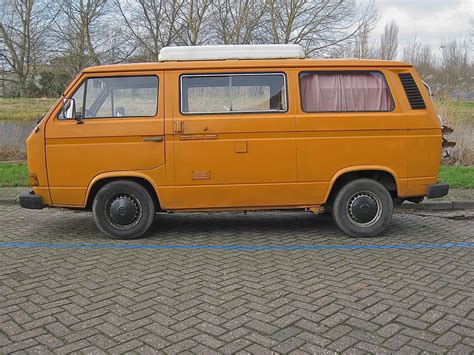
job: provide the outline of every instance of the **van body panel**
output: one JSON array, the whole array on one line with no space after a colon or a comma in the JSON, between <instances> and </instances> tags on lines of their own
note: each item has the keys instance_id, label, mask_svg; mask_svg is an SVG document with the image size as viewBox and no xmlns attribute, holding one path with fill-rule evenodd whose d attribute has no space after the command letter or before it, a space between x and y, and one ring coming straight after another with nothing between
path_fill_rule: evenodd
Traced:
<instances>
[{"instance_id":1,"label":"van body panel","mask_svg":"<svg viewBox=\"0 0 474 355\"><path fill-rule=\"evenodd\" d=\"M65 201L59 206L66 207L86 207L90 197L91 191L95 184L99 183L104 180L122 178L136 178L146 180L154 189L157 194L161 191L157 183L160 183L162 187L166 185L166 175L165 166L163 165L151 170L146 170L114 171L104 172L94 177L86 188L73 188L69 187L63 188L56 188L55 192L60 200ZM167 200L163 194L163 199L162 203L166 203Z\"/></svg>"},{"instance_id":2,"label":"van body panel","mask_svg":"<svg viewBox=\"0 0 474 355\"><path fill-rule=\"evenodd\" d=\"M30 180L34 177L36 181L33 186L34 192L42 198L44 204L48 205L51 204L51 198L49 192L49 185L46 164L46 158L44 142L44 133L45 131L44 127L45 125L44 120L38 124L29 136L26 141L28 164L28 168Z\"/></svg>"},{"instance_id":3,"label":"van body panel","mask_svg":"<svg viewBox=\"0 0 474 355\"><path fill-rule=\"evenodd\" d=\"M295 118L291 103L285 112L271 113L246 113L184 114L180 111L181 98L179 94L173 101L173 136L174 172L176 192L173 208L200 208L206 206L213 208L230 207L234 205L243 206L255 206L281 204L289 205L294 204L297 198L288 199L282 195L261 200L261 196L280 190L279 184L291 184L296 182L296 143ZM240 70L218 71L214 70L205 72L192 70L171 73L170 78L175 83L180 83L180 75L215 75L265 73L282 74L287 78L287 73L283 70L264 71L252 69L245 71ZM245 187L237 188L231 184L250 184ZM242 188L248 189L246 194L241 192ZM205 184L204 188L197 187Z\"/></svg>"},{"instance_id":4,"label":"van body panel","mask_svg":"<svg viewBox=\"0 0 474 355\"><path fill-rule=\"evenodd\" d=\"M165 164L165 142L149 141L145 139L153 137L164 137L164 95L159 95L158 102L158 111L154 117L101 118L85 119L81 125L75 120L62 120L58 118L60 107L55 110L48 121L46 127L45 143L48 168L48 177L52 203L60 205L77 206L83 206L88 186L95 177L104 172L151 169ZM164 91L164 82L162 72L146 72L139 75L158 76L159 92ZM96 77L89 75L85 75L68 91L67 95L71 95L86 79ZM137 76L134 72L120 73L120 76ZM109 73L99 77L113 77L117 74Z\"/></svg>"},{"instance_id":5,"label":"van body panel","mask_svg":"<svg viewBox=\"0 0 474 355\"><path fill-rule=\"evenodd\" d=\"M61 100L58 99L45 116L40 121L28 137L26 141L28 170L31 184L31 177L35 176L37 180L37 184L33 184L33 190L35 194L41 197L44 205L52 205L47 170L47 160L45 146L45 135L47 122L52 115L60 109L61 104ZM79 74L71 84L72 86L80 75Z\"/></svg>"},{"instance_id":6,"label":"van body panel","mask_svg":"<svg viewBox=\"0 0 474 355\"><path fill-rule=\"evenodd\" d=\"M87 191L87 187L51 187L50 190L51 196L54 206L80 208L85 207L85 203L84 203Z\"/></svg>"},{"instance_id":7,"label":"van body panel","mask_svg":"<svg viewBox=\"0 0 474 355\"><path fill-rule=\"evenodd\" d=\"M407 179L407 188L405 193L398 194L400 197L423 196L427 196L428 187L437 183L437 176L429 177L413 178Z\"/></svg>"},{"instance_id":8,"label":"van body panel","mask_svg":"<svg viewBox=\"0 0 474 355\"><path fill-rule=\"evenodd\" d=\"M86 193L86 197L83 202L83 206L86 206L91 196L91 192L93 188L96 184L106 180L120 178L136 178L144 180L148 182L153 188L157 193L160 186L165 186L167 180L166 173L166 169L165 164L161 166L150 170L146 170L114 171L106 172L102 173L95 177L90 183L87 189ZM166 200L162 201L166 203Z\"/></svg>"},{"instance_id":9,"label":"van body panel","mask_svg":"<svg viewBox=\"0 0 474 355\"><path fill-rule=\"evenodd\" d=\"M352 166L341 169L334 174L330 180L326 193L324 196L323 203L327 201L330 193L338 178L347 173L358 172L370 171L377 172L385 172L389 174L394 178L396 185L397 191L404 193L406 189L406 179L402 178L398 175L396 171L401 167L399 166L388 167L384 165L361 165L357 166Z\"/></svg>"},{"instance_id":10,"label":"van body panel","mask_svg":"<svg viewBox=\"0 0 474 355\"><path fill-rule=\"evenodd\" d=\"M413 68L410 71L422 95L424 101L426 105L426 109L420 110L411 110L407 112L408 132L408 157L407 162L408 166L407 177L409 177L407 184L407 194L413 196L426 195L428 185L436 184L442 157L440 153L442 146L442 141L441 124L438 118L433 104L428 93L419 76Z\"/></svg>"},{"instance_id":11,"label":"van body panel","mask_svg":"<svg viewBox=\"0 0 474 355\"><path fill-rule=\"evenodd\" d=\"M324 197L322 191L327 191L328 183L275 183L255 184L209 185L187 186L176 186L174 189L174 199L166 209L173 210L200 210L223 209L239 209L278 208L301 208L317 206L320 205L315 201L322 201ZM186 200L186 205L181 202ZM192 195L191 199L188 197Z\"/></svg>"},{"instance_id":12,"label":"van body panel","mask_svg":"<svg viewBox=\"0 0 474 355\"><path fill-rule=\"evenodd\" d=\"M392 84L395 75L389 71L376 68L367 70L381 72L384 76L390 90L394 105L393 111L387 112L304 112L299 105L296 113L297 131L297 169L298 181L329 181L334 182L337 177L346 172L368 170L377 170L390 172L396 179L404 179L407 175L407 121L406 116L397 94L400 90ZM320 68L304 67L295 71L295 75L305 72L325 72ZM359 72L360 68L344 67L336 70ZM326 200L329 195L330 187L324 194ZM298 93L295 97L300 97L302 93Z\"/></svg>"}]
</instances>

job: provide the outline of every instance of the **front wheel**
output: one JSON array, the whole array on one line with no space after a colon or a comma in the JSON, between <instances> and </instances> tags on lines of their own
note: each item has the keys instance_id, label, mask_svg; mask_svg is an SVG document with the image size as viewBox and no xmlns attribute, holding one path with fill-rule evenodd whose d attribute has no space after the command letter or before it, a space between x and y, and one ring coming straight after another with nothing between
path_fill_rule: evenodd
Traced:
<instances>
[{"instance_id":1,"label":"front wheel","mask_svg":"<svg viewBox=\"0 0 474 355\"><path fill-rule=\"evenodd\" d=\"M345 185L337 194L333 204L332 214L335 222L340 229L346 234L352 237L372 237L380 234L385 231L391 221L393 210L393 203L392 198L388 190L381 184L375 180L363 178L352 181Z\"/></svg>"},{"instance_id":2,"label":"front wheel","mask_svg":"<svg viewBox=\"0 0 474 355\"><path fill-rule=\"evenodd\" d=\"M147 190L142 186L134 181L122 180L116 180L107 184L100 189L95 197L92 208L93 213L96 224L103 233L113 238L120 239L132 239L139 238L147 232L153 222L155 214L155 206L153 200Z\"/></svg>"}]
</instances>

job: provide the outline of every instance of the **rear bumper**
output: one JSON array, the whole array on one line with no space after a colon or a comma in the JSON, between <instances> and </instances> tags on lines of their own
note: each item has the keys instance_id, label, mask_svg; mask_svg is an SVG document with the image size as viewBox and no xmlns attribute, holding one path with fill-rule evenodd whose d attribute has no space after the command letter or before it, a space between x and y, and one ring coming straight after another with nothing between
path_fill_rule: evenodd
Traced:
<instances>
[{"instance_id":1,"label":"rear bumper","mask_svg":"<svg viewBox=\"0 0 474 355\"><path fill-rule=\"evenodd\" d=\"M44 204L41 197L35 194L34 191L32 191L28 193L24 193L19 196L19 202L21 206L21 207L29 209L42 209L44 208Z\"/></svg>"},{"instance_id":2,"label":"rear bumper","mask_svg":"<svg viewBox=\"0 0 474 355\"><path fill-rule=\"evenodd\" d=\"M449 189L449 185L444 183L438 183L440 184L436 184L428 186L427 197L431 199L432 198L437 198L442 197L448 194Z\"/></svg>"}]
</instances>

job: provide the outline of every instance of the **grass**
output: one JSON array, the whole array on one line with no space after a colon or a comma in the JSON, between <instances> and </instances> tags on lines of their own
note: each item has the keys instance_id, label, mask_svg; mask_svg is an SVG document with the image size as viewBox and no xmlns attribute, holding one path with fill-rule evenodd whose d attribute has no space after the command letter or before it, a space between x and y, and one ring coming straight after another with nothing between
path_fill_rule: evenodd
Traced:
<instances>
[{"instance_id":1,"label":"grass","mask_svg":"<svg viewBox=\"0 0 474 355\"><path fill-rule=\"evenodd\" d=\"M36 121L45 115L56 101L56 99L44 98L0 98L0 120L32 121Z\"/></svg>"},{"instance_id":2,"label":"grass","mask_svg":"<svg viewBox=\"0 0 474 355\"><path fill-rule=\"evenodd\" d=\"M471 189L474 188L474 167L456 166L442 166L440 170L439 179L441 181L449 183L450 187L453 188Z\"/></svg>"},{"instance_id":3,"label":"grass","mask_svg":"<svg viewBox=\"0 0 474 355\"><path fill-rule=\"evenodd\" d=\"M451 188L466 189L470 189L474 188L474 166L467 167L461 166L442 166L440 170L439 180L443 182L449 183ZM0 187L28 186L28 172L26 163L0 163Z\"/></svg>"},{"instance_id":4,"label":"grass","mask_svg":"<svg viewBox=\"0 0 474 355\"><path fill-rule=\"evenodd\" d=\"M25 163L0 163L0 187L6 187L27 186L29 185L28 176L28 172L27 167Z\"/></svg>"},{"instance_id":5,"label":"grass","mask_svg":"<svg viewBox=\"0 0 474 355\"><path fill-rule=\"evenodd\" d=\"M470 124L474 123L474 102L469 102L449 100L438 100L434 102L436 110L444 119L445 123L453 125L460 124Z\"/></svg>"}]
</instances>

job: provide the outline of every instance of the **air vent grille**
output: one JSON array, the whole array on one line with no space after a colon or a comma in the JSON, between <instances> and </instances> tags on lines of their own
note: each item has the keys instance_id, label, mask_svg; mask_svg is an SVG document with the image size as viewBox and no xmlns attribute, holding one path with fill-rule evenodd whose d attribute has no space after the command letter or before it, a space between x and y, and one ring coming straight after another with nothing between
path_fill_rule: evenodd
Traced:
<instances>
[{"instance_id":1,"label":"air vent grille","mask_svg":"<svg viewBox=\"0 0 474 355\"><path fill-rule=\"evenodd\" d=\"M411 74L407 73L403 73L398 75L399 76L410 104L413 110L426 109L426 105L424 101L420 91L416 84L414 79Z\"/></svg>"}]
</instances>

